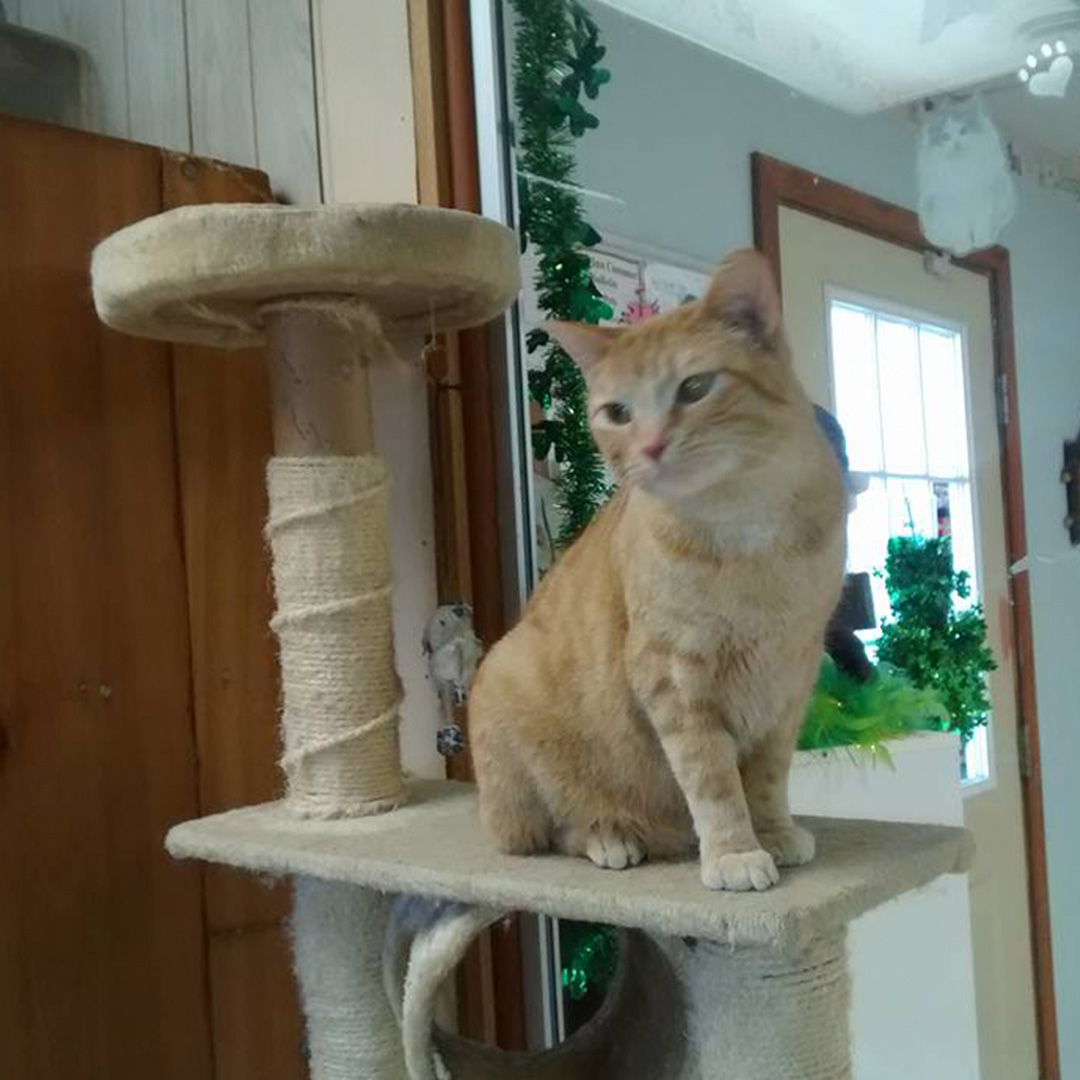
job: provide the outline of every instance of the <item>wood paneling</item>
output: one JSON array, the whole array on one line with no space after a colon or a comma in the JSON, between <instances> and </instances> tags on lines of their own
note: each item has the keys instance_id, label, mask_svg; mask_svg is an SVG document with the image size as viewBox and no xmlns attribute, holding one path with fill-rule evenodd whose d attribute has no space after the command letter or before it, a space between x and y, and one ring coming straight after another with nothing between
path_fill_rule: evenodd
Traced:
<instances>
[{"instance_id":1,"label":"wood paneling","mask_svg":"<svg viewBox=\"0 0 1080 1080\"><path fill-rule=\"evenodd\" d=\"M463 597L472 603L477 633L489 648L507 630L499 515L494 510L499 504L497 424L492 362L485 328L452 334L428 370L433 384L430 400L440 596L445 600ZM408 0L418 188L422 201L479 213L480 197L468 0ZM465 1035L509 1049L524 1049L525 1034L520 922L512 918L489 930L468 952L460 968L458 983L459 1027ZM448 774L455 778L470 779L473 771L467 754L448 761Z\"/></svg>"},{"instance_id":2,"label":"wood paneling","mask_svg":"<svg viewBox=\"0 0 1080 1080\"><path fill-rule=\"evenodd\" d=\"M128 104L128 125L125 131L116 133L135 140L175 150L191 149L191 133L188 103L188 76L183 3L176 0L128 0L125 5L124 64L126 68L126 89Z\"/></svg>"},{"instance_id":3,"label":"wood paneling","mask_svg":"<svg viewBox=\"0 0 1080 1080\"><path fill-rule=\"evenodd\" d=\"M315 203L321 201L321 185L318 168L317 130L310 8L308 0L261 0L250 5L250 24L252 67L252 86L257 134L257 163L270 176L276 195L291 203Z\"/></svg>"},{"instance_id":4,"label":"wood paneling","mask_svg":"<svg viewBox=\"0 0 1080 1080\"><path fill-rule=\"evenodd\" d=\"M129 132L128 101L125 49L125 0L93 0L92 4L84 0L28 0L16 15L9 12L11 18L27 28L65 40L86 50L92 60L91 105L92 131L125 138Z\"/></svg>"},{"instance_id":5,"label":"wood paneling","mask_svg":"<svg viewBox=\"0 0 1080 1080\"><path fill-rule=\"evenodd\" d=\"M1019 717L1026 730L1026 774L1024 781L1025 827L1028 861L1028 885L1032 919L1031 931L1036 977L1035 987L1040 1039L1040 1072L1042 1080L1060 1080L1061 1073L1051 934L1048 869L1045 840L1045 820L1034 667L1035 659L1031 615L1030 575L1027 570L1013 576L1012 589L1018 670Z\"/></svg>"},{"instance_id":6,"label":"wood paneling","mask_svg":"<svg viewBox=\"0 0 1080 1080\"><path fill-rule=\"evenodd\" d=\"M291 952L287 939L276 926L215 935L210 955L213 1020L215 1035L215 1080L308 1080L301 1020L291 968Z\"/></svg>"},{"instance_id":7,"label":"wood paneling","mask_svg":"<svg viewBox=\"0 0 1080 1080\"><path fill-rule=\"evenodd\" d=\"M428 366L431 461L436 530L436 574L440 603L473 598L468 517L468 493L464 455L465 436L461 402L461 370L459 334L438 335L438 347L429 353ZM438 0L409 0L408 7L416 149L417 187L421 205L454 207L447 109L447 77L442 3ZM447 764L450 775L465 779L465 773L452 760Z\"/></svg>"},{"instance_id":8,"label":"wood paneling","mask_svg":"<svg viewBox=\"0 0 1080 1080\"><path fill-rule=\"evenodd\" d=\"M92 68L94 130L180 151L192 152L262 168L273 176L276 192L293 203L319 201L320 188L310 6L308 0L110 0L35 0L15 7L8 1L8 16L15 23L60 37L87 50Z\"/></svg>"},{"instance_id":9,"label":"wood paneling","mask_svg":"<svg viewBox=\"0 0 1080 1080\"><path fill-rule=\"evenodd\" d=\"M266 515L264 464L271 451L270 411L267 380L261 349L227 351L176 345L174 375L179 477L191 631L193 699L199 754L200 800L204 814L263 801L281 794L277 757L278 674L272 636L267 627L272 610L270 567L260 531ZM289 912L286 887L266 888L246 873L209 865L204 871L207 882L207 921L212 933L232 933L281 921ZM165 208L194 203L267 200L268 189L260 174L239 169L211 167L195 158L169 155L162 166Z\"/></svg>"},{"instance_id":10,"label":"wood paneling","mask_svg":"<svg viewBox=\"0 0 1080 1080\"><path fill-rule=\"evenodd\" d=\"M5 314L0 366L0 717L4 732L0 784L0 1076L41 1080L111 1080L140 1076L189 1080L213 1075L199 869L171 862L161 839L169 825L199 813L187 612L177 486L169 347L104 330L92 309L88 272L91 247L115 229L160 210L160 155L155 151L60 129L0 119L0 308Z\"/></svg>"},{"instance_id":11,"label":"wood paneling","mask_svg":"<svg viewBox=\"0 0 1080 1080\"><path fill-rule=\"evenodd\" d=\"M252 81L252 59L247 5L217 0L185 0L192 146L193 152L253 167L258 161Z\"/></svg>"},{"instance_id":12,"label":"wood paneling","mask_svg":"<svg viewBox=\"0 0 1080 1080\"><path fill-rule=\"evenodd\" d=\"M0 754L0 1076L45 1080L153 1078L185 1080L300 1080L304 1075L300 1021L284 928L289 894L240 874L171 862L162 846L163 835L174 822L277 794L277 683L274 646L266 625L271 608L269 568L260 530L265 515L263 467L270 448L269 409L261 355L256 351L225 353L142 341L104 330L92 309L87 269L93 244L124 224L186 202L267 200L270 190L264 175L67 130L0 119L0 306L6 317L0 359Z\"/></svg>"},{"instance_id":13,"label":"wood paneling","mask_svg":"<svg viewBox=\"0 0 1080 1080\"><path fill-rule=\"evenodd\" d=\"M445 43L443 33L441 0L408 0L410 67L411 65L418 198L422 205L452 206L450 145L445 121L447 84Z\"/></svg>"},{"instance_id":14,"label":"wood paneling","mask_svg":"<svg viewBox=\"0 0 1080 1080\"><path fill-rule=\"evenodd\" d=\"M494 377L486 327L462 331L457 339L460 374L462 455L468 494L466 509L474 617L478 635L488 648L509 629L504 591L503 552L499 515L492 510L500 503L499 476L500 450L497 437ZM450 179L452 206L474 212L480 212L480 186L468 0L449 0L441 6L443 53L441 68L446 77L445 94L447 140L450 148ZM492 972L492 986L480 975L481 1017L493 1006L495 1040L503 1049L524 1050L526 1043L521 928L519 918L502 921L490 929L491 957L480 964ZM475 974L467 986L473 997L477 991ZM468 1005L469 995L462 995L463 1004Z\"/></svg>"}]
</instances>

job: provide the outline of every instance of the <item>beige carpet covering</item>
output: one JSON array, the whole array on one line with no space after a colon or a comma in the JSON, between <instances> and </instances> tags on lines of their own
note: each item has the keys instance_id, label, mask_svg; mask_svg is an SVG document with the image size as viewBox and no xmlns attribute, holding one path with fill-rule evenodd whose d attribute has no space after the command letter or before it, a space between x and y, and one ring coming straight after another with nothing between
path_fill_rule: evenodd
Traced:
<instances>
[{"instance_id":1,"label":"beige carpet covering","mask_svg":"<svg viewBox=\"0 0 1080 1080\"><path fill-rule=\"evenodd\" d=\"M600 870L584 860L559 856L513 857L493 853L480 831L473 786L447 781L411 781L406 806L382 816L342 821L299 821L278 803L236 810L176 826L167 836L167 848L174 856L197 858L273 874L298 874L364 885L387 893L415 893L505 909L524 910L644 929L659 935L691 936L735 944L797 947L842 928L856 916L944 874L966 870L974 853L968 833L954 827L808 818L805 822L818 838L818 857L807 867L784 871L780 886L762 894L711 893L701 885L694 862L648 864L621 872Z\"/></svg>"},{"instance_id":2,"label":"beige carpet covering","mask_svg":"<svg viewBox=\"0 0 1080 1080\"><path fill-rule=\"evenodd\" d=\"M385 329L452 329L482 324L504 311L521 287L517 243L513 232L494 221L459 211L400 205L347 205L306 208L256 204L212 204L177 208L133 224L102 241L94 251L92 265L94 300L101 319L109 326L137 336L237 348L258 343L263 338L262 307L275 301L303 296L351 298L380 318Z\"/></svg>"}]
</instances>

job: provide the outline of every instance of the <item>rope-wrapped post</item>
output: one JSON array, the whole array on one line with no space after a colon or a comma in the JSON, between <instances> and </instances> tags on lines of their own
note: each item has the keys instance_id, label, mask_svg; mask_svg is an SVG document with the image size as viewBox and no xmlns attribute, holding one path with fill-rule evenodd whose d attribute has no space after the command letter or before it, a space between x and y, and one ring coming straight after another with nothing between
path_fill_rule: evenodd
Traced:
<instances>
[{"instance_id":1,"label":"rope-wrapped post","mask_svg":"<svg viewBox=\"0 0 1080 1080\"><path fill-rule=\"evenodd\" d=\"M514 233L493 221L455 211L399 205L299 207L230 204L180 207L129 226L98 244L91 265L95 305L107 325L138 336L234 349L266 343L273 402L274 458L267 469L270 509L266 532L272 551L283 696L283 758L287 808L306 818L355 816L391 809L404 799L398 728L399 686L394 666L390 563L387 549L388 473L375 454L367 367L391 354L387 336L481 325L507 309L521 283Z\"/></svg>"},{"instance_id":2,"label":"rope-wrapped post","mask_svg":"<svg viewBox=\"0 0 1080 1080\"><path fill-rule=\"evenodd\" d=\"M389 476L385 463L374 454L366 365L387 349L374 313L352 304L346 307L328 299L274 304L265 314L273 398L275 456L267 466L267 483L270 509L266 532L272 551L277 610L271 625L278 637L283 695L283 755L288 807L303 817L340 817L383 811L399 804L404 792L398 737L399 684L394 665L390 559L387 544Z\"/></svg>"},{"instance_id":3,"label":"rope-wrapped post","mask_svg":"<svg viewBox=\"0 0 1080 1080\"><path fill-rule=\"evenodd\" d=\"M845 929L819 937L798 947L744 947L700 940L668 942L668 953L680 979L687 1004L685 1022L687 1057L679 1080L851 1080L850 985Z\"/></svg>"},{"instance_id":4,"label":"rope-wrapped post","mask_svg":"<svg viewBox=\"0 0 1080 1080\"><path fill-rule=\"evenodd\" d=\"M406 1080L401 1034L389 1000L381 990L383 946L390 900L378 892L345 884L300 877L295 880L293 927L295 969L304 1004L307 1039L312 1080Z\"/></svg>"}]
</instances>

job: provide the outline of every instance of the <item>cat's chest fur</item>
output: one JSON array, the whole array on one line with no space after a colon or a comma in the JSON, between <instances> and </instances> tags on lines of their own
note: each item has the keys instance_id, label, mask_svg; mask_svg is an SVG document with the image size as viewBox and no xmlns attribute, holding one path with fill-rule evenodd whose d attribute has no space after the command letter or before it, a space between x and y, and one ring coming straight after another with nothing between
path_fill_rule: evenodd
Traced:
<instances>
[{"instance_id":1,"label":"cat's chest fur","mask_svg":"<svg viewBox=\"0 0 1080 1080\"><path fill-rule=\"evenodd\" d=\"M781 716L791 711L789 697L804 690L779 674L790 666L814 668L822 647L822 629L836 601L843 570L843 537L839 524L806 547L780 543L724 547L722 543L704 547L668 530L643 527L634 534L636 554L623 580L628 617L628 659L631 670L656 664L668 672L688 700L714 701L742 743L752 744Z\"/></svg>"},{"instance_id":2,"label":"cat's chest fur","mask_svg":"<svg viewBox=\"0 0 1080 1080\"><path fill-rule=\"evenodd\" d=\"M674 651L699 654L710 650L763 649L788 639L819 634L820 610L834 601L840 556L834 551L823 550L807 554L721 555L713 561L658 556L646 572L639 568L628 576L626 586L628 611L642 633L664 640Z\"/></svg>"}]
</instances>

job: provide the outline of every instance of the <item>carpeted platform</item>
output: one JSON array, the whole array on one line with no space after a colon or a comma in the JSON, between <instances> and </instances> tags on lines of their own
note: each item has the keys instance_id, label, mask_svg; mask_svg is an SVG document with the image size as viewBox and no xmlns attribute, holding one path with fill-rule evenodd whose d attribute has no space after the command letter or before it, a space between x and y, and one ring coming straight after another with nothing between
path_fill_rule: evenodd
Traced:
<instances>
[{"instance_id":1,"label":"carpeted platform","mask_svg":"<svg viewBox=\"0 0 1080 1080\"><path fill-rule=\"evenodd\" d=\"M818 854L811 866L783 871L780 885L765 893L713 893L701 886L695 862L651 863L626 871L602 871L586 861L559 856L514 857L495 854L481 835L473 786L449 781L411 781L408 805L385 815L347 820L298 820L279 802L241 809L178 825L167 834L167 849L176 857L197 858L272 874L297 874L367 886L385 893L417 893L493 907L522 910L639 928L661 935L700 937L733 944L798 947L823 933L838 931L858 915L947 873L964 871L971 863L974 848L967 832L953 827L805 818L804 822L817 836Z\"/></svg>"}]
</instances>

